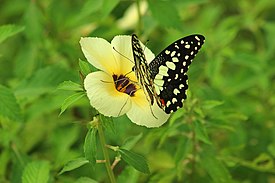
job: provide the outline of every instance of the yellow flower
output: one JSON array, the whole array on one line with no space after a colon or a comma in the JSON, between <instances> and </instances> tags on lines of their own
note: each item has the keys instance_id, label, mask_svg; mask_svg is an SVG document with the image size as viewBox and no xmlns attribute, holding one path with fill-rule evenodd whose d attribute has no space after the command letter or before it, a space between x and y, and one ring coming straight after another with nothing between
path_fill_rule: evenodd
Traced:
<instances>
[{"instance_id":1,"label":"yellow flower","mask_svg":"<svg viewBox=\"0 0 275 183\"><path fill-rule=\"evenodd\" d=\"M84 81L84 86L91 105L101 113L106 116L110 116L117 117L126 114L131 121L139 125L142 125L148 127L158 127L165 123L170 116L157 106L156 101L152 107L145 96L144 92L138 84L134 72L131 72L134 65L133 61L134 61L132 52L131 37L122 35L120 36L116 36L110 43L101 38L89 37L81 38L80 43L83 52L88 62L100 70L92 73L88 74ZM153 60L154 54L146 47L145 52L147 60Z\"/></svg>"}]
</instances>

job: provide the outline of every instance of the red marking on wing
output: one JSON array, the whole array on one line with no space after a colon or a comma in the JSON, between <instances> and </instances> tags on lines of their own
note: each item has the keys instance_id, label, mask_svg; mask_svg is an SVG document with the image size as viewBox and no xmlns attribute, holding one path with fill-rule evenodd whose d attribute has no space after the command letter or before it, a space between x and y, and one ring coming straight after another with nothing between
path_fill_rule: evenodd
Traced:
<instances>
[{"instance_id":1,"label":"red marking on wing","mask_svg":"<svg viewBox=\"0 0 275 183\"><path fill-rule=\"evenodd\" d=\"M164 99L160 99L162 106L166 106L166 103L165 103Z\"/></svg>"}]
</instances>

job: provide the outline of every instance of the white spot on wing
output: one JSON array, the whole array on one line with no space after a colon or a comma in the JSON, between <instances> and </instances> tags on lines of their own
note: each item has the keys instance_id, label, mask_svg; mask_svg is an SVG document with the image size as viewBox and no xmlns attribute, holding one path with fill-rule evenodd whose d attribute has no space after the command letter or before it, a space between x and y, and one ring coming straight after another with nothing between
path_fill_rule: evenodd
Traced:
<instances>
[{"instance_id":1,"label":"white spot on wing","mask_svg":"<svg viewBox=\"0 0 275 183\"><path fill-rule=\"evenodd\" d=\"M184 88L184 84L180 84L179 86L179 90L180 89Z\"/></svg>"},{"instance_id":2,"label":"white spot on wing","mask_svg":"<svg viewBox=\"0 0 275 183\"><path fill-rule=\"evenodd\" d=\"M159 74L165 76L169 76L168 73L168 68L165 66L161 65L159 68Z\"/></svg>"},{"instance_id":3,"label":"white spot on wing","mask_svg":"<svg viewBox=\"0 0 275 183\"><path fill-rule=\"evenodd\" d=\"M167 55L171 53L169 52L171 51L167 50L165 52Z\"/></svg>"},{"instance_id":4,"label":"white spot on wing","mask_svg":"<svg viewBox=\"0 0 275 183\"><path fill-rule=\"evenodd\" d=\"M187 54L185 57L186 61L189 57Z\"/></svg>"},{"instance_id":5,"label":"white spot on wing","mask_svg":"<svg viewBox=\"0 0 275 183\"><path fill-rule=\"evenodd\" d=\"M160 90L159 85L158 87L155 83L155 91L158 96L160 94Z\"/></svg>"},{"instance_id":6,"label":"white spot on wing","mask_svg":"<svg viewBox=\"0 0 275 183\"><path fill-rule=\"evenodd\" d=\"M177 99L175 98L173 98L172 101L173 104L177 102Z\"/></svg>"},{"instance_id":7,"label":"white spot on wing","mask_svg":"<svg viewBox=\"0 0 275 183\"><path fill-rule=\"evenodd\" d=\"M189 49L190 47L190 45L188 44L184 46L186 47L185 48Z\"/></svg>"},{"instance_id":8,"label":"white spot on wing","mask_svg":"<svg viewBox=\"0 0 275 183\"><path fill-rule=\"evenodd\" d=\"M164 82L164 80L154 80L154 83L158 86L163 86Z\"/></svg>"},{"instance_id":9,"label":"white spot on wing","mask_svg":"<svg viewBox=\"0 0 275 183\"><path fill-rule=\"evenodd\" d=\"M200 41L199 37L197 36L195 36L195 39L199 41Z\"/></svg>"},{"instance_id":10,"label":"white spot on wing","mask_svg":"<svg viewBox=\"0 0 275 183\"><path fill-rule=\"evenodd\" d=\"M176 52L177 51L173 51L171 54L171 57L175 56Z\"/></svg>"},{"instance_id":11,"label":"white spot on wing","mask_svg":"<svg viewBox=\"0 0 275 183\"><path fill-rule=\"evenodd\" d=\"M140 55L138 51L134 50L135 55Z\"/></svg>"},{"instance_id":12,"label":"white spot on wing","mask_svg":"<svg viewBox=\"0 0 275 183\"><path fill-rule=\"evenodd\" d=\"M175 70L176 66L173 62L166 61L166 66L171 69L174 70Z\"/></svg>"},{"instance_id":13,"label":"white spot on wing","mask_svg":"<svg viewBox=\"0 0 275 183\"><path fill-rule=\"evenodd\" d=\"M175 95L179 94L180 92L176 87L173 92Z\"/></svg>"},{"instance_id":14,"label":"white spot on wing","mask_svg":"<svg viewBox=\"0 0 275 183\"><path fill-rule=\"evenodd\" d=\"M157 79L158 80L162 80L163 79L163 75L157 74L155 77L155 81Z\"/></svg>"},{"instance_id":15,"label":"white spot on wing","mask_svg":"<svg viewBox=\"0 0 275 183\"><path fill-rule=\"evenodd\" d=\"M184 60L183 62L183 66L186 66L186 62ZM182 68L182 72L183 74L183 70Z\"/></svg>"},{"instance_id":16,"label":"white spot on wing","mask_svg":"<svg viewBox=\"0 0 275 183\"><path fill-rule=\"evenodd\" d=\"M179 62L179 59L177 57L173 57L172 60L174 62Z\"/></svg>"}]
</instances>

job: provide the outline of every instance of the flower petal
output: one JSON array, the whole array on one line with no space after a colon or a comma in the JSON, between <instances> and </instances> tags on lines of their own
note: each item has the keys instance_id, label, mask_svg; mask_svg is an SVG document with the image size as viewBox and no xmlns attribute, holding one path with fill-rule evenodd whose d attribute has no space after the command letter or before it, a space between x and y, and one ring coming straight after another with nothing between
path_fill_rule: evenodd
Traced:
<instances>
[{"instance_id":1,"label":"flower petal","mask_svg":"<svg viewBox=\"0 0 275 183\"><path fill-rule=\"evenodd\" d=\"M112 47L116 48L114 49L113 50L113 54L115 58L120 64L120 70L121 74L126 74L128 73L130 74L126 75L130 78L135 78L135 76L134 72L133 72L131 72L134 64L134 60L132 50L131 40L131 36L121 35L119 36L115 36L111 42Z\"/></svg>"},{"instance_id":2,"label":"flower petal","mask_svg":"<svg viewBox=\"0 0 275 183\"><path fill-rule=\"evenodd\" d=\"M127 116L128 116L130 120L138 125L140 125L148 127L158 127L165 123L168 119L170 115L165 113L162 109L158 107L158 106L155 101L153 105L150 110L150 105L146 98L146 97L142 90L138 90L135 94L135 97L132 97L132 105L131 109L127 112Z\"/></svg>"},{"instance_id":3,"label":"flower petal","mask_svg":"<svg viewBox=\"0 0 275 183\"><path fill-rule=\"evenodd\" d=\"M110 43L105 40L101 38L91 37L82 37L80 41L81 48L86 58L91 64L97 68L110 74L111 76L113 73L117 73L118 68L119 70L119 65L116 61L113 55L113 49Z\"/></svg>"},{"instance_id":4,"label":"flower petal","mask_svg":"<svg viewBox=\"0 0 275 183\"><path fill-rule=\"evenodd\" d=\"M133 53L132 49L131 36L119 35L121 36L115 36L111 42L112 47L116 48L114 49L113 50L113 55L115 56L115 60L120 63L120 72L123 74L127 74L128 77L132 79L135 78L135 73L133 72L131 72L133 67L134 67L134 62ZM148 63L152 61L153 60L155 56L154 55L149 48L147 48L144 44L140 42L142 47L145 48L144 54Z\"/></svg>"},{"instance_id":5,"label":"flower petal","mask_svg":"<svg viewBox=\"0 0 275 183\"><path fill-rule=\"evenodd\" d=\"M113 116L115 117L120 116L126 113L131 107L131 103L130 96L124 93L117 91L115 88L112 76L109 75L104 72L100 71L96 71L98 72L94 72L87 75L84 81L84 86L86 90L91 105L101 113L106 116Z\"/></svg>"}]
</instances>

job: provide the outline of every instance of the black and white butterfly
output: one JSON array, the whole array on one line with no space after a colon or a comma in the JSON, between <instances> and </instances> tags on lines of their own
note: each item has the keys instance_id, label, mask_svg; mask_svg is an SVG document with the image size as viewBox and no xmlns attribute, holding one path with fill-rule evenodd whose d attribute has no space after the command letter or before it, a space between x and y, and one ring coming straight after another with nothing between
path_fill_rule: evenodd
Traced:
<instances>
[{"instance_id":1,"label":"black and white butterfly","mask_svg":"<svg viewBox=\"0 0 275 183\"><path fill-rule=\"evenodd\" d=\"M165 113L169 114L175 111L183 106L183 102L187 97L186 92L188 88L188 78L187 73L189 66L205 41L205 37L202 35L196 34L185 37L178 40L173 43L166 48L159 54L148 64L142 47L137 36L134 33L132 36L132 47L135 65L132 70L134 70L139 83L150 101L152 106L155 100L159 107L163 109Z\"/></svg>"}]
</instances>

